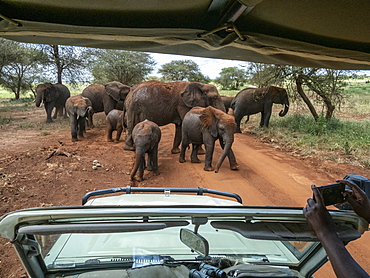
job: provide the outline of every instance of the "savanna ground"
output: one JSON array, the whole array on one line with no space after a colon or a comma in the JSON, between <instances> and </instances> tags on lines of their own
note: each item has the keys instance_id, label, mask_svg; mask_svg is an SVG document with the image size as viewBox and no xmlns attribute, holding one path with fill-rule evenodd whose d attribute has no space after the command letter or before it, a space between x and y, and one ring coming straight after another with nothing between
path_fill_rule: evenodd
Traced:
<instances>
[{"instance_id":1,"label":"savanna ground","mask_svg":"<svg viewBox=\"0 0 370 278\"><path fill-rule=\"evenodd\" d=\"M123 150L123 137L119 143L107 143L105 131L105 115L101 113L95 115L96 128L87 132L83 141L71 142L68 119L57 119L54 123L46 124L44 109L20 104L18 109L1 106L0 111L1 124L0 129L1 138L0 149L0 215L19 209L30 207L80 205L82 196L89 191L130 185L129 173L133 163L134 152ZM304 206L308 197L312 195L310 184L322 185L330 183L351 173L369 177L369 167L350 164L347 154L339 152L330 154L342 159L325 159L325 154L312 152L306 154L288 145L282 146L276 141L246 130L241 134L237 134L233 148L239 164L239 171L231 171L226 160L218 173L203 171L203 164L179 163L178 156L170 153L173 137L173 125L161 127L162 137L159 148L159 169L161 173L158 177L145 170L144 181L135 185L145 187L202 187L238 193L242 197L244 205L259 205ZM27 277L10 242L0 238L0 278ZM360 239L349 244L349 249L357 261L370 273L370 231ZM335 277L328 262L323 268L316 273L314 277ZM93 170L93 160L98 160L102 166ZM256 125L259 117L255 116L257 120L247 125ZM348 163L337 163L344 160ZM216 158L220 152L218 147Z\"/></svg>"}]
</instances>

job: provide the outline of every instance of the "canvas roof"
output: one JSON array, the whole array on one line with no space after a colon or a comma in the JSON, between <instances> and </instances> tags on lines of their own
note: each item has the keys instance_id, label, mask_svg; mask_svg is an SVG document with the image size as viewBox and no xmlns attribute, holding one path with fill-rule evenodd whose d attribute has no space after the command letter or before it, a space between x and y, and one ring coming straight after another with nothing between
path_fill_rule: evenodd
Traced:
<instances>
[{"instance_id":1,"label":"canvas roof","mask_svg":"<svg viewBox=\"0 0 370 278\"><path fill-rule=\"evenodd\" d=\"M307 67L342 69L370 69L370 2L366 0L233 0L100 0L0 0L0 36L12 40L35 43L69 45L185 55L203 57L228 59L275 64L286 64Z\"/></svg>"}]
</instances>

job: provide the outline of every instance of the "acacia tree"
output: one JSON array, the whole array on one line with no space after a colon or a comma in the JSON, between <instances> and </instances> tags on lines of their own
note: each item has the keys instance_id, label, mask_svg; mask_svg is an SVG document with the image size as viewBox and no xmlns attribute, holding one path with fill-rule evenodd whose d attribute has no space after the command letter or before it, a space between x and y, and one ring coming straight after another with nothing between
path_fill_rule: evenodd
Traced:
<instances>
[{"instance_id":1,"label":"acacia tree","mask_svg":"<svg viewBox=\"0 0 370 278\"><path fill-rule=\"evenodd\" d=\"M111 81L118 81L127 85L134 85L142 82L148 74L150 74L154 70L155 60L150 55L142 52L115 50L96 50L95 54L95 58L90 64L90 66L94 80L93 82L96 83L104 84Z\"/></svg>"},{"instance_id":2,"label":"acacia tree","mask_svg":"<svg viewBox=\"0 0 370 278\"><path fill-rule=\"evenodd\" d=\"M90 56L91 52L85 48L81 47L70 46L52 45L40 45L40 47L48 57L48 64L52 72L56 75L56 79L58 83L62 83L63 79L68 81L70 83L74 84L80 81L85 81L86 75L85 69Z\"/></svg>"},{"instance_id":3,"label":"acacia tree","mask_svg":"<svg viewBox=\"0 0 370 278\"><path fill-rule=\"evenodd\" d=\"M183 81L194 82L209 83L210 79L202 74L198 65L194 61L190 60L175 60L170 62L163 65L158 71L162 75L162 79L166 82L175 81Z\"/></svg>"},{"instance_id":4,"label":"acacia tree","mask_svg":"<svg viewBox=\"0 0 370 278\"><path fill-rule=\"evenodd\" d=\"M340 105L343 99L343 89L344 85L343 78L344 71L327 69L311 68L305 68L289 66L270 65L258 64L252 63L249 68L249 72L252 76L250 82L260 87L268 85L274 85L286 87L289 91L292 98L297 97L297 95L302 99L309 109L316 122L319 118L319 114L317 112L317 105L315 106L311 100L311 99L322 105L323 110L325 110L325 117L328 121L332 118L335 107ZM311 98L306 94L311 93Z\"/></svg>"},{"instance_id":5,"label":"acacia tree","mask_svg":"<svg viewBox=\"0 0 370 278\"><path fill-rule=\"evenodd\" d=\"M246 71L242 69L235 67L230 67L226 68L223 68L220 73L220 75L215 81L221 85L226 89L235 90L239 89L239 88L245 84L247 80L248 80Z\"/></svg>"},{"instance_id":6,"label":"acacia tree","mask_svg":"<svg viewBox=\"0 0 370 278\"><path fill-rule=\"evenodd\" d=\"M45 57L42 51L38 49L33 45L27 45L13 42L9 44L10 43L5 42L6 47L12 47L5 49L7 57L13 57L4 64L2 64L1 69L0 82L3 87L12 91L15 95L15 99L19 99L21 94L26 92L32 90L34 82L39 78L41 71L40 67L45 61Z\"/></svg>"}]
</instances>

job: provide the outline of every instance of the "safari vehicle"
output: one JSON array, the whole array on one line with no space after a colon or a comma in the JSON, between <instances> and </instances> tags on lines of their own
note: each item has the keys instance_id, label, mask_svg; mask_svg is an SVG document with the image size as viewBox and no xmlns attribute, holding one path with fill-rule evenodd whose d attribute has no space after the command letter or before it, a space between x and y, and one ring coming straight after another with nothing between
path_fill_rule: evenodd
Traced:
<instances>
[{"instance_id":1,"label":"safari vehicle","mask_svg":"<svg viewBox=\"0 0 370 278\"><path fill-rule=\"evenodd\" d=\"M9 213L0 218L0 231L2 236L12 242L29 276L37 278L48 277L90 278L95 277L223 277L309 277L327 261L326 253L307 223L300 207L269 207L243 206L241 198L237 194L202 188L144 188L128 186L89 192L82 198L82 206L30 208ZM358 238L368 227L368 223L351 211L330 210L339 236L345 244ZM105 196L114 192L114 196Z\"/></svg>"}]
</instances>

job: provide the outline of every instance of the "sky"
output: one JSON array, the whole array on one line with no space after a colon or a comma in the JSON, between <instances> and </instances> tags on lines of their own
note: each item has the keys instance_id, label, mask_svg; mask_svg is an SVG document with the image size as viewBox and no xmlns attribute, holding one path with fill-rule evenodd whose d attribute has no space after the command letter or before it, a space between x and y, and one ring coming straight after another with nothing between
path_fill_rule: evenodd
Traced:
<instances>
[{"instance_id":1,"label":"sky","mask_svg":"<svg viewBox=\"0 0 370 278\"><path fill-rule=\"evenodd\" d=\"M152 75L161 76L158 72L162 65L170 62L174 60L193 60L199 67L202 74L209 77L209 78L214 79L219 76L221 69L229 67L235 67L242 68L243 65L247 67L248 62L233 60L216 59L186 56L179 55L165 54L152 53L148 53L157 63L155 69L152 73Z\"/></svg>"}]
</instances>

